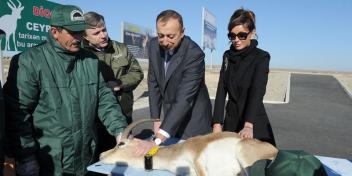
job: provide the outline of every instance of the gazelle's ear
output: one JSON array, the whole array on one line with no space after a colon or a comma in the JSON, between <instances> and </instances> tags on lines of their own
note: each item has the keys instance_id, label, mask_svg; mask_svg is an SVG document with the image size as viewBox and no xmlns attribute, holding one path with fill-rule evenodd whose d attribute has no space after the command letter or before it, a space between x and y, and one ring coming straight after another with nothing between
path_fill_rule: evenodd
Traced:
<instances>
[{"instance_id":1,"label":"gazelle's ear","mask_svg":"<svg viewBox=\"0 0 352 176\"><path fill-rule=\"evenodd\" d=\"M121 141L121 139L122 133L119 133L116 137L116 142L118 145Z\"/></svg>"}]
</instances>

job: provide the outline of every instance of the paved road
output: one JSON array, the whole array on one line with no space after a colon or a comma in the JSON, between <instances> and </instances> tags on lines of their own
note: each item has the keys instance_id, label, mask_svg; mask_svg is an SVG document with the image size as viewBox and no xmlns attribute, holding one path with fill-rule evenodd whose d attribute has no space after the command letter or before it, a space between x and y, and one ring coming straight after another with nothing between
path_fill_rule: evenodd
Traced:
<instances>
[{"instance_id":1,"label":"paved road","mask_svg":"<svg viewBox=\"0 0 352 176\"><path fill-rule=\"evenodd\" d=\"M352 134L352 100L344 91L340 84L334 77L330 76L299 74L292 74L291 79L290 102L287 104L265 104L270 120L272 124L278 148L283 149L287 149L304 150L313 154L325 156L352 159L352 137L349 135ZM142 108L144 109L135 110L134 115L134 119L145 118L149 118L149 108ZM147 124L137 128L134 133L139 133L144 128L151 128L151 124Z\"/></svg>"},{"instance_id":2,"label":"paved road","mask_svg":"<svg viewBox=\"0 0 352 176\"><path fill-rule=\"evenodd\" d=\"M296 74L292 74L291 79L290 103L280 105L270 104L266 104L266 108L273 127L278 147L284 149L302 149L313 154L326 156L352 159L352 129L352 101L335 78L331 76Z\"/></svg>"}]
</instances>

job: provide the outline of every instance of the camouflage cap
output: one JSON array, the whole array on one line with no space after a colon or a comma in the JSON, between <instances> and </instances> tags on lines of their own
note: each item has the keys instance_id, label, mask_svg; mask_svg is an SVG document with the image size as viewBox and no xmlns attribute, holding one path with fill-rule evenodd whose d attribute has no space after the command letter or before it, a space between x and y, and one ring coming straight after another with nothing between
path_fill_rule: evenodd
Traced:
<instances>
[{"instance_id":1,"label":"camouflage cap","mask_svg":"<svg viewBox=\"0 0 352 176\"><path fill-rule=\"evenodd\" d=\"M76 6L70 5L59 5L52 10L51 21L51 25L53 26L57 26L62 27L71 31L81 31L85 30L87 25L86 25L83 14L82 10Z\"/></svg>"}]
</instances>

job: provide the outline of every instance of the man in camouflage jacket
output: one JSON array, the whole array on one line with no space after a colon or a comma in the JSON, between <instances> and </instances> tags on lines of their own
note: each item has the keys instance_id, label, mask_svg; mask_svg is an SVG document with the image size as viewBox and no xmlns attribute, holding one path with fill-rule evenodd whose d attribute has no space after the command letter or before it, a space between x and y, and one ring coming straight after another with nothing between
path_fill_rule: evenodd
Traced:
<instances>
[{"instance_id":1,"label":"man in camouflage jacket","mask_svg":"<svg viewBox=\"0 0 352 176\"><path fill-rule=\"evenodd\" d=\"M100 65L104 79L112 90L117 98L127 119L128 124L132 122L133 100L133 90L137 87L144 77L143 72L138 62L124 44L109 39L103 16L95 12L89 12L84 14L85 20L88 27L85 31L84 38L84 48L96 54L100 61ZM100 128L99 137L105 142L98 144L103 146L103 148L98 147L100 151L99 152L109 149L115 146L115 139L110 136L105 132L105 128Z\"/></svg>"}]
</instances>

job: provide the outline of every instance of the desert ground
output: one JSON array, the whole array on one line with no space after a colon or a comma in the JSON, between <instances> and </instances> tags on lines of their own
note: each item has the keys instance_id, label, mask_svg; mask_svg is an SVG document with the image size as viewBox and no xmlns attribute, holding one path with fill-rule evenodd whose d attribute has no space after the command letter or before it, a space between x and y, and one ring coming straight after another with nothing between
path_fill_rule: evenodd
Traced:
<instances>
[{"instance_id":1,"label":"desert ground","mask_svg":"<svg viewBox=\"0 0 352 176\"><path fill-rule=\"evenodd\" d=\"M352 98L352 72L345 72L323 71L301 70L279 69L271 68L269 74L267 87L265 96L264 97L264 102L269 103L287 103L286 95L289 88L290 75L293 73L306 74L310 74L329 75L335 77L341 84L341 85L345 90L348 95ZM148 66L147 62L142 60L140 63L144 71L144 78L140 85L135 89L134 94L135 103L134 108L135 109L146 107L148 106L148 102L147 75ZM215 98L219 75L220 68L215 66L211 68L206 68L205 79L208 89L210 97L213 99ZM10 58L4 58L3 61L4 77L6 81L6 79L10 61Z\"/></svg>"},{"instance_id":2,"label":"desert ground","mask_svg":"<svg viewBox=\"0 0 352 176\"><path fill-rule=\"evenodd\" d=\"M340 82L342 87L346 90L347 94L352 98L352 72L344 72L322 71L296 70L281 69L270 69L266 91L264 98L264 103L287 103L286 95L289 88L290 75L294 73L303 74L310 74L329 75L334 77ZM147 71L148 65L145 63L141 63L144 73L145 77L138 87L134 91L135 102L134 109L136 109L148 106L147 87ZM215 99L217 86L219 77L220 68L214 67L211 69L206 67L205 79L209 94L212 99Z\"/></svg>"}]
</instances>

